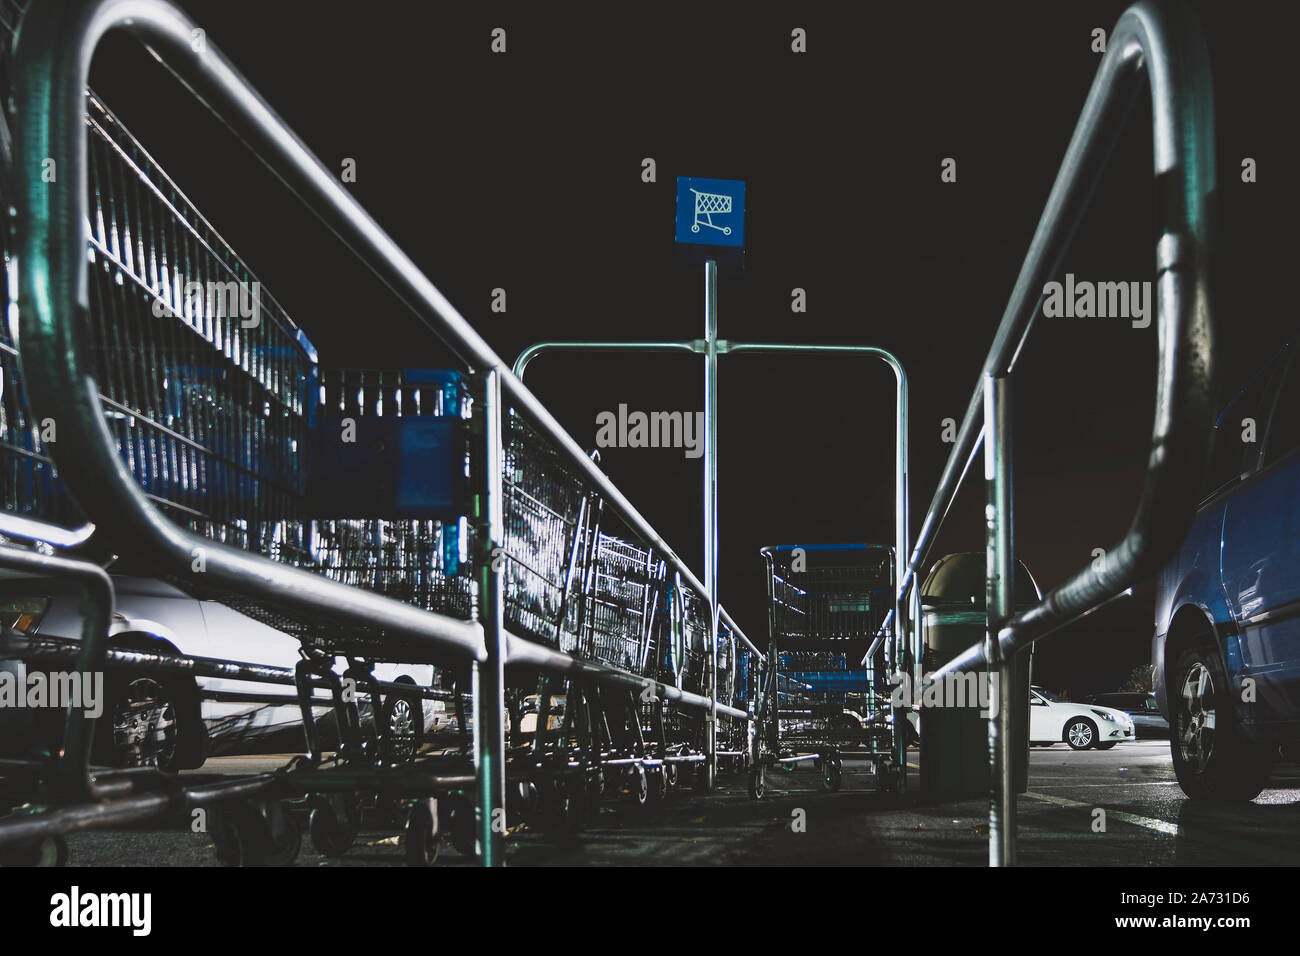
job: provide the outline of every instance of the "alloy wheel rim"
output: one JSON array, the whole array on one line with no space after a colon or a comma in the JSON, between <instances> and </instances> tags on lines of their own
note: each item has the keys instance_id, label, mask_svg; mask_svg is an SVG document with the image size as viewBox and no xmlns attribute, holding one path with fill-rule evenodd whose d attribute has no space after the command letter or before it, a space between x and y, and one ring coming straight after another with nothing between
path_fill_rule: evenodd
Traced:
<instances>
[{"instance_id":1,"label":"alloy wheel rim","mask_svg":"<svg viewBox=\"0 0 1300 956\"><path fill-rule=\"evenodd\" d=\"M1092 730L1085 722L1079 721L1071 726L1069 734L1071 743L1079 747L1084 747L1091 743L1092 739Z\"/></svg>"},{"instance_id":2,"label":"alloy wheel rim","mask_svg":"<svg viewBox=\"0 0 1300 956\"><path fill-rule=\"evenodd\" d=\"M389 731L390 737L394 742L397 754L403 758L414 753L414 735L415 737L413 710L409 701L404 698L398 698L393 702L389 720Z\"/></svg>"},{"instance_id":3,"label":"alloy wheel rim","mask_svg":"<svg viewBox=\"0 0 1300 956\"><path fill-rule=\"evenodd\" d=\"M177 724L174 706L167 696L161 684L149 678L138 678L130 683L123 698L115 709L113 723L114 746L122 762L128 766L166 766L174 755L177 735Z\"/></svg>"},{"instance_id":4,"label":"alloy wheel rim","mask_svg":"<svg viewBox=\"0 0 1300 956\"><path fill-rule=\"evenodd\" d=\"M1188 671L1182 687L1179 734L1180 757L1199 772L1204 772L1213 752L1215 726L1214 685L1212 675L1204 663L1197 661Z\"/></svg>"}]
</instances>

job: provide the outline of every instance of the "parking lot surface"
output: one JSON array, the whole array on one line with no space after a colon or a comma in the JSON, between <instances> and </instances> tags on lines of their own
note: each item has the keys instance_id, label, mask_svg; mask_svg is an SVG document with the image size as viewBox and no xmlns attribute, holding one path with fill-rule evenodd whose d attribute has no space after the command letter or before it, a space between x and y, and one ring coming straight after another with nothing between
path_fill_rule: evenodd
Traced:
<instances>
[{"instance_id":1,"label":"parking lot surface","mask_svg":"<svg viewBox=\"0 0 1300 956\"><path fill-rule=\"evenodd\" d=\"M528 825L512 828L507 860L512 865L708 866L823 865L980 866L987 864L987 803L983 798L937 801L916 793L917 774L911 774L912 792L902 796L875 792L872 777L849 760L840 791L825 791L812 769L770 773L764 800L750 800L744 778L724 775L712 795L679 788L655 814L607 799L579 841L564 841ZM1300 824L1300 765L1279 764L1270 787L1250 804L1221 807L1195 805L1185 799L1174 777L1166 740L1138 740L1106 752L1072 751L1063 744L1031 750L1030 791L1019 798L1019 863L1028 866L1300 865L1300 847L1293 838ZM75 834L68 839L72 866L217 866L208 835L189 831L187 820L173 826ZM400 828L369 815L354 848L337 860L321 856L305 837L297 866L365 866L401 864ZM274 769L283 762L276 756L215 758L203 773L244 773ZM452 866L472 864L445 842L438 863ZM920 765L917 750L908 759L913 771Z\"/></svg>"}]
</instances>

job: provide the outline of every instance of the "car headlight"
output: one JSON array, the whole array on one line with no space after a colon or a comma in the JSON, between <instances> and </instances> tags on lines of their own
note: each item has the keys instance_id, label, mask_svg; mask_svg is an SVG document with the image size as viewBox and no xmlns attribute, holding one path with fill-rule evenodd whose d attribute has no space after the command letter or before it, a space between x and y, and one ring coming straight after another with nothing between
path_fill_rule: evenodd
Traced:
<instances>
[{"instance_id":1,"label":"car headlight","mask_svg":"<svg viewBox=\"0 0 1300 956\"><path fill-rule=\"evenodd\" d=\"M1105 711L1093 709L1093 713L1102 719L1114 723L1122 723L1115 714Z\"/></svg>"},{"instance_id":2,"label":"car headlight","mask_svg":"<svg viewBox=\"0 0 1300 956\"><path fill-rule=\"evenodd\" d=\"M51 604L51 599L47 597L21 597L0 600L0 621L10 629L27 634L34 632Z\"/></svg>"}]
</instances>

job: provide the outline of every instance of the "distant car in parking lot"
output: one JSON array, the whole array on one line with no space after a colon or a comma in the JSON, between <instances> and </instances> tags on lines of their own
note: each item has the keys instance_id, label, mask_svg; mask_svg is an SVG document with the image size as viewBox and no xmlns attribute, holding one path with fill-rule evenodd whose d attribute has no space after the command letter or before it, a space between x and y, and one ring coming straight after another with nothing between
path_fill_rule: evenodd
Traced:
<instances>
[{"instance_id":1,"label":"distant car in parking lot","mask_svg":"<svg viewBox=\"0 0 1300 956\"><path fill-rule=\"evenodd\" d=\"M171 770L200 767L209 754L245 751L272 733L303 726L294 685L183 675L163 675L109 670L105 676L103 716L98 720L92 760L107 766L157 766ZM291 669L300 661L300 640L215 601L200 600L159 579L114 575L116 599L110 632L110 647L226 660ZM82 635L78 596L58 579L28 578L7 582L0 596L0 609L5 625L25 632L76 640ZM422 699L418 693L385 695L380 716L400 750L407 741L411 752L419 734L427 732L443 713L443 702ZM435 676L431 665L378 664L373 672L379 681L430 687ZM0 667L25 679L25 664L17 661L0 661ZM315 712L318 717L330 715L327 696Z\"/></svg>"},{"instance_id":2,"label":"distant car in parking lot","mask_svg":"<svg viewBox=\"0 0 1300 956\"><path fill-rule=\"evenodd\" d=\"M1300 743L1300 360L1295 340L1269 361L1228 404L1218 417L1206 493L1180 550L1162 571L1158 582L1153 643L1154 687L1160 709L1170 723L1172 762L1181 787L1190 798L1220 801L1251 801L1267 784L1279 747L1291 755Z\"/></svg>"},{"instance_id":3,"label":"distant car in parking lot","mask_svg":"<svg viewBox=\"0 0 1300 956\"><path fill-rule=\"evenodd\" d=\"M1065 701L1040 687L1030 687L1030 744L1053 744L1064 741L1074 750L1107 750L1124 741L1135 739L1134 722L1126 713L1109 707Z\"/></svg>"},{"instance_id":4,"label":"distant car in parking lot","mask_svg":"<svg viewBox=\"0 0 1300 956\"><path fill-rule=\"evenodd\" d=\"M1148 692L1113 692L1086 697L1086 702L1126 712L1133 720L1137 736L1141 738L1158 737L1167 737L1169 732L1169 723L1160 712L1154 693Z\"/></svg>"}]
</instances>

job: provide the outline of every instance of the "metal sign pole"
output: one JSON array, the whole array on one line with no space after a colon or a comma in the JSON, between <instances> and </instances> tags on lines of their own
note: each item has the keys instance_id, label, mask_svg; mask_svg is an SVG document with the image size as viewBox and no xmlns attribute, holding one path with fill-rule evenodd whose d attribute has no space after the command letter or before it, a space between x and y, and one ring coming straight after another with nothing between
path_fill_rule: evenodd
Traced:
<instances>
[{"instance_id":1,"label":"metal sign pole","mask_svg":"<svg viewBox=\"0 0 1300 956\"><path fill-rule=\"evenodd\" d=\"M1009 866L1015 864L1016 790L1013 731L1015 653L1004 654L998 636L1001 626L1013 613L1015 562L1013 543L1011 483L1010 385L1006 376L984 376L986 515L987 554L986 585L988 679L995 682L996 713L988 722L990 765L989 866Z\"/></svg>"},{"instance_id":2,"label":"metal sign pole","mask_svg":"<svg viewBox=\"0 0 1300 956\"><path fill-rule=\"evenodd\" d=\"M705 738L706 765L705 790L714 790L717 765L717 719L719 600L718 592L719 574L717 471L717 379L718 357L717 318L717 261L710 260L705 263L705 416L704 481L704 551L705 579L710 607L710 629L708 662L710 707L706 715Z\"/></svg>"},{"instance_id":3,"label":"metal sign pole","mask_svg":"<svg viewBox=\"0 0 1300 956\"><path fill-rule=\"evenodd\" d=\"M499 373L493 369L482 376L480 432L476 449L481 466L475 473L480 476L475 509L479 578L479 620L483 628L487 659L473 665L474 718L473 739L477 784L476 834L480 861L485 867L504 864L505 818L505 797L504 662L505 658L504 595L497 553L504 543L503 462L503 414Z\"/></svg>"}]
</instances>

